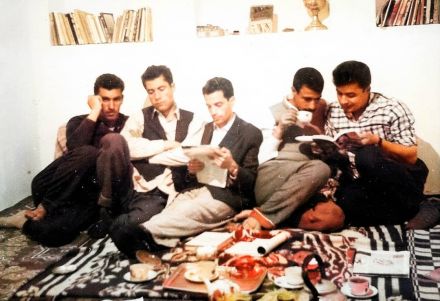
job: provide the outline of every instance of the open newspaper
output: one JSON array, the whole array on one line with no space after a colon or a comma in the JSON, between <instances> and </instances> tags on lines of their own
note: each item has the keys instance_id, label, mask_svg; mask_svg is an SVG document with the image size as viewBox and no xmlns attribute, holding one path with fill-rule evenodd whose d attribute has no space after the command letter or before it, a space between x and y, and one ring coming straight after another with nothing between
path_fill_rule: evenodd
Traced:
<instances>
[{"instance_id":1,"label":"open newspaper","mask_svg":"<svg viewBox=\"0 0 440 301\"><path fill-rule=\"evenodd\" d=\"M183 150L186 156L187 156L191 159L197 159L204 163L204 167L201 171L197 172L196 176L199 183L208 184L213 186L222 187L226 187L227 179L227 170L219 167L214 163L215 150L220 148L218 146L208 145L201 145L197 146L187 146L183 147Z\"/></svg>"},{"instance_id":2,"label":"open newspaper","mask_svg":"<svg viewBox=\"0 0 440 301\"><path fill-rule=\"evenodd\" d=\"M379 275L390 275L394 276L407 277L409 276L410 268L409 263L410 255L409 251L385 251L361 250L357 249L353 269L353 273L356 274Z\"/></svg>"}]
</instances>

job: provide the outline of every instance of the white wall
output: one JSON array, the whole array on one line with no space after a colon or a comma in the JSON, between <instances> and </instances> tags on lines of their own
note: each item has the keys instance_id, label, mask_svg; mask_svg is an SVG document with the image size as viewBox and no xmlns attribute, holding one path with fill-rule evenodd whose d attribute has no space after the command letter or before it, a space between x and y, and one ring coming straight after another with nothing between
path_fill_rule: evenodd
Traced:
<instances>
[{"instance_id":1,"label":"white wall","mask_svg":"<svg viewBox=\"0 0 440 301\"><path fill-rule=\"evenodd\" d=\"M274 3L279 19L280 28L293 27L295 32L258 35L246 35L199 39L195 37L194 25L209 22L226 27L240 27L242 34L247 24L237 25L250 4L257 1L234 1L238 11L228 15L224 24L216 24L214 16L218 16L232 1L181 0L139 1L151 5L153 13L154 43L131 43L104 45L61 46L57 47L49 46L47 9L68 11L78 7L88 9L79 1L54 1L40 0L30 8L21 1L11 1L7 6L17 12L23 9L29 11L24 24L19 25L20 36L7 39L11 42L3 66L12 74L2 74L2 80L8 82L2 101L7 101L8 109L3 120L13 123L25 116L25 129L18 134L2 130L2 140L12 140L8 144L13 151L1 150L2 164L0 209L29 194L29 184L32 177L52 160L54 138L57 127L71 116L87 112L86 98L92 91L94 79L103 72L112 72L122 77L126 83L125 100L122 111L128 114L141 107L146 97L139 77L147 66L153 64L166 64L172 69L177 87L176 98L180 106L201 113L209 120L201 93L201 87L211 76L223 76L232 80L236 91L237 104L236 110L240 116L257 124L262 113L270 105L278 101L288 92L294 72L301 66L313 66L321 71L326 81L323 97L334 102L336 97L331 80L331 72L338 63L350 59L362 60L370 66L373 76L372 89L400 99L407 103L415 115L417 132L422 139L430 143L438 154L440 150L440 118L436 118L440 111L440 39L440 25L423 25L407 27L375 28L375 0L330 0L330 17L323 21L330 30L319 32L303 32L304 28L310 20L300 0L284 1L265 1L264 4ZM21 74L23 66L34 70L31 83ZM87 1L95 4L98 12L106 10L102 0ZM206 3L217 5L210 19ZM15 22L17 18L7 13L5 22ZM0 35L10 35L1 26ZM14 169L13 175L3 173Z\"/></svg>"}]
</instances>

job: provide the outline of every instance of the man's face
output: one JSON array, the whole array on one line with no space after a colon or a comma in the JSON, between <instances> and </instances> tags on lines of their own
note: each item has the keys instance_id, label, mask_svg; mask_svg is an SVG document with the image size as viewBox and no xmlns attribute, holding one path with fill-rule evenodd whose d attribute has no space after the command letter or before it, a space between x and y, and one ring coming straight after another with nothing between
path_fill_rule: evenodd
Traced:
<instances>
[{"instance_id":1,"label":"man's face","mask_svg":"<svg viewBox=\"0 0 440 301\"><path fill-rule=\"evenodd\" d=\"M108 90L100 87L98 93L102 100L102 108L100 114L101 118L109 122L113 122L117 120L119 115L120 107L123 101L123 95L121 89L114 89Z\"/></svg>"},{"instance_id":2,"label":"man's face","mask_svg":"<svg viewBox=\"0 0 440 301\"><path fill-rule=\"evenodd\" d=\"M354 118L352 117L358 118L362 113L365 109L368 104L370 91L369 87L364 89L359 86L357 82L345 85L336 87L337 94L338 100L344 112L348 118Z\"/></svg>"},{"instance_id":3,"label":"man's face","mask_svg":"<svg viewBox=\"0 0 440 301\"><path fill-rule=\"evenodd\" d=\"M303 110L313 112L316 110L318 104L320 99L321 99L321 93L319 93L311 89L304 85L297 91L296 92L293 88L293 97L292 101L294 106L299 110Z\"/></svg>"},{"instance_id":4,"label":"man's face","mask_svg":"<svg viewBox=\"0 0 440 301\"><path fill-rule=\"evenodd\" d=\"M223 91L217 91L210 94L204 96L207 107L215 125L220 128L227 124L233 115L233 111L234 97L231 97L229 100L224 97Z\"/></svg>"},{"instance_id":5,"label":"man's face","mask_svg":"<svg viewBox=\"0 0 440 301\"><path fill-rule=\"evenodd\" d=\"M161 76L152 80L148 80L144 82L145 88L149 97L151 103L155 108L157 110L161 113L166 117L175 106L174 97L174 85L169 84L162 75Z\"/></svg>"}]
</instances>

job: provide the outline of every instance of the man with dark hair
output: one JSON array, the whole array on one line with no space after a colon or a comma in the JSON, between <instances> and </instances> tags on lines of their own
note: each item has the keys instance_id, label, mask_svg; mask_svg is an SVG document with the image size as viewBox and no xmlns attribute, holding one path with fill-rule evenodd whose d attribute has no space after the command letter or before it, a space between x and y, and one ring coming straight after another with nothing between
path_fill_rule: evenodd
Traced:
<instances>
[{"instance_id":1,"label":"man with dark hair","mask_svg":"<svg viewBox=\"0 0 440 301\"><path fill-rule=\"evenodd\" d=\"M147 68L141 77L142 83L148 95L151 106L144 108L130 117L118 138L123 143L127 143L129 151L130 160L126 160L126 155L115 152L115 157L125 159L120 165L134 166L133 173L126 176L132 180L128 195L121 197L113 194L101 195L102 204L109 209L109 214L103 216L105 223L102 235L108 230L116 245L120 243L112 232L129 225L138 225L146 221L163 210L169 200L173 199L176 193L173 181L174 177L174 166L186 164L188 160L186 156L179 152L181 143L197 144L202 134L204 122L191 112L178 108L174 98L174 91L175 87L172 74L169 68L163 65L152 65ZM162 156L171 152L176 151L169 156Z\"/></svg>"},{"instance_id":2,"label":"man with dark hair","mask_svg":"<svg viewBox=\"0 0 440 301\"><path fill-rule=\"evenodd\" d=\"M320 160L313 160L309 149L302 143L296 141L295 137L307 134L319 134L323 128L326 103L321 97L324 84L323 78L319 71L310 67L300 68L295 74L292 86L292 95L287 97L281 102L271 107L271 111L275 121L275 128L264 131L264 140L259 153L260 164L255 189L256 203L258 207L249 212L244 212L235 218L239 219L248 216L243 224L245 228L254 229L266 228L271 229L281 225L292 225L293 214L313 198L326 183L330 175L330 168ZM307 122L302 123L298 119L299 111L307 111L313 117Z\"/></svg>"},{"instance_id":3,"label":"man with dark hair","mask_svg":"<svg viewBox=\"0 0 440 301\"><path fill-rule=\"evenodd\" d=\"M68 121L66 130L67 142L67 152L36 175L32 182L32 196L36 209L19 213L20 218L15 220L14 226L22 228L23 232L32 239L49 246L59 246L70 242L82 231L98 218L98 209L97 200L100 192L114 189L119 190L119 186L127 180L123 177L127 172L124 166L118 166L112 159L108 152L108 147L113 141L113 133L120 132L128 117L119 112L123 99L124 82L118 77L112 74L103 74L96 79L94 87L95 95L88 97L88 104L91 109L90 114L73 117Z\"/></svg>"},{"instance_id":4,"label":"man with dark hair","mask_svg":"<svg viewBox=\"0 0 440 301\"><path fill-rule=\"evenodd\" d=\"M194 175L205 168L205 164L197 159L190 159L188 164L179 170L180 176L174 177L174 184L180 192L172 202L161 212L142 224L116 228L112 227L112 238L119 249L130 257L134 257L137 250L144 249L153 251L166 247L174 247L181 238L191 236L224 224L238 212L250 206L253 200L253 190L258 162L258 152L262 139L261 132L254 126L238 117L233 110L235 100L233 87L230 81L225 78L216 77L209 80L202 90L209 111L213 121L205 126L201 143L218 146L212 155L212 162L226 172L227 182L226 187L221 187L199 183Z\"/></svg>"},{"instance_id":5,"label":"man with dark hair","mask_svg":"<svg viewBox=\"0 0 440 301\"><path fill-rule=\"evenodd\" d=\"M326 134L334 136L340 132L350 130L358 133L358 137L348 141L348 157L351 163L351 172L340 177L340 185L335 194L338 205L344 210L346 217L346 224L360 226L403 223L414 216L418 212L420 203L424 197L423 190L428 171L427 167L417 156L417 147L413 115L404 103L371 91L371 75L369 67L364 63L356 61L347 61L338 65L333 72L333 80L336 87L338 101L330 104L325 127Z\"/></svg>"}]
</instances>

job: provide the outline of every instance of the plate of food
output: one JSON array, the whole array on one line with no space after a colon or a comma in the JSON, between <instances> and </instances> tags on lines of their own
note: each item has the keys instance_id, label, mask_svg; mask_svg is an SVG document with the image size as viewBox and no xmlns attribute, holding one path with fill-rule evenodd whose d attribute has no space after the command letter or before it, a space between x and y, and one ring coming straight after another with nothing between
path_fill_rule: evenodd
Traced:
<instances>
[{"instance_id":1,"label":"plate of food","mask_svg":"<svg viewBox=\"0 0 440 301\"><path fill-rule=\"evenodd\" d=\"M213 261L201 261L193 263L188 263L186 266L186 270L184 274L184 278L189 281L202 283L206 279L210 281L217 279L219 277L219 273L216 269L216 263Z\"/></svg>"}]
</instances>

